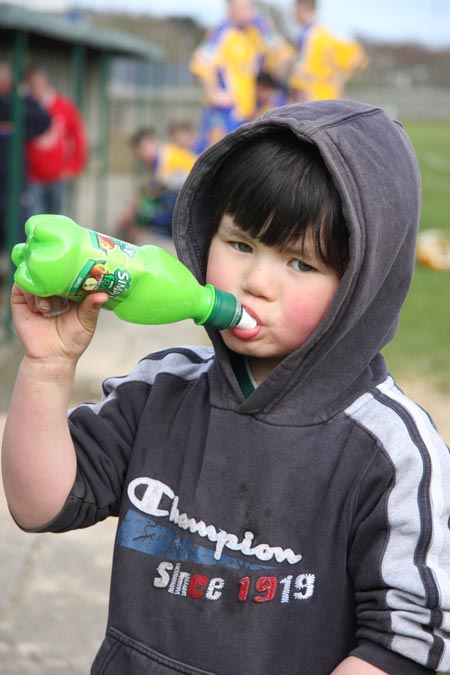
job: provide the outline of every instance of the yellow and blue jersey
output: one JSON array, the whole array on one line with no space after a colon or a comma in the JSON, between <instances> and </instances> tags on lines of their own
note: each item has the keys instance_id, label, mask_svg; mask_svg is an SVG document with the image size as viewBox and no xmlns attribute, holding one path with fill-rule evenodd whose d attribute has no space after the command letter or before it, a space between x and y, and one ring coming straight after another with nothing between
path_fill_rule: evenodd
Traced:
<instances>
[{"instance_id":1,"label":"yellow and blue jersey","mask_svg":"<svg viewBox=\"0 0 450 675\"><path fill-rule=\"evenodd\" d=\"M336 99L341 97L345 83L350 76L367 65L367 58L360 44L351 40L345 40L334 35L320 25L313 24L306 28L303 34L298 58L293 67L289 81L289 85L292 90L302 93L306 100Z\"/></svg>"},{"instance_id":2,"label":"yellow and blue jersey","mask_svg":"<svg viewBox=\"0 0 450 675\"><path fill-rule=\"evenodd\" d=\"M212 83L230 93L233 101L232 105L227 108L213 105L208 112L212 119L212 124L223 126L225 134L254 116L256 102L256 94L255 85L256 77L262 68L269 71L274 71L293 57L293 49L285 39L280 35L267 17L257 14L246 27L239 27L227 21L208 33L205 39L194 52L190 66L193 73L206 83ZM211 101L205 100L206 106L211 105Z\"/></svg>"},{"instance_id":3,"label":"yellow and blue jersey","mask_svg":"<svg viewBox=\"0 0 450 675\"><path fill-rule=\"evenodd\" d=\"M197 155L187 149L172 143L162 143L155 163L154 180L159 184L174 189L180 189L197 158Z\"/></svg>"}]
</instances>

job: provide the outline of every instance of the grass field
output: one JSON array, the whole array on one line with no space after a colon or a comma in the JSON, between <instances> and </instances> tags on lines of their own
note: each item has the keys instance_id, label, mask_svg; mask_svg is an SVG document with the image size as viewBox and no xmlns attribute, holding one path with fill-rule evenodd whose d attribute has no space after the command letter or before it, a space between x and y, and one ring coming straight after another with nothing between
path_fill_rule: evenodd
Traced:
<instances>
[{"instance_id":1,"label":"grass field","mask_svg":"<svg viewBox=\"0 0 450 675\"><path fill-rule=\"evenodd\" d=\"M403 309L399 331L391 344L386 347L385 352L390 368L394 375L403 374L419 375L427 378L444 391L450 392L450 272L436 272L417 265L410 294ZM417 153L422 176L423 194L421 229L438 228L447 232L450 238L450 123L404 123Z\"/></svg>"},{"instance_id":2,"label":"grass field","mask_svg":"<svg viewBox=\"0 0 450 675\"><path fill-rule=\"evenodd\" d=\"M399 331L394 339L384 350L391 372L396 376L418 376L427 378L440 389L450 393L450 272L436 272L417 264L412 287L402 313ZM443 230L450 236L450 123L431 122L427 123L403 121L417 154L422 176L423 191L422 200L421 230L435 228Z\"/></svg>"}]
</instances>

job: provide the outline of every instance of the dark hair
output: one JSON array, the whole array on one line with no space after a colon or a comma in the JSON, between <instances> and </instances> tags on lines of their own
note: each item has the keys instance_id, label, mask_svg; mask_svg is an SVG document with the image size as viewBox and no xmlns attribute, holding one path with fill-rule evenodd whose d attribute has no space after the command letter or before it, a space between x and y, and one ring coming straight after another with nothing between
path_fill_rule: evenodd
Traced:
<instances>
[{"instance_id":1,"label":"dark hair","mask_svg":"<svg viewBox=\"0 0 450 675\"><path fill-rule=\"evenodd\" d=\"M266 245L287 248L299 240L305 240L306 232L312 232L316 255L324 263L333 269L341 277L345 271L348 261L348 232L342 212L340 198L331 176L317 148L311 143L299 139L289 130L282 130L245 142L222 162L214 178L215 185L212 220L212 235L217 232L223 215L230 214L238 227Z\"/></svg>"},{"instance_id":2,"label":"dark hair","mask_svg":"<svg viewBox=\"0 0 450 675\"><path fill-rule=\"evenodd\" d=\"M140 144L141 141L145 139L150 138L154 139L157 135L155 129L151 127L141 127L135 131L132 135L129 140L130 144L134 147Z\"/></svg>"},{"instance_id":3,"label":"dark hair","mask_svg":"<svg viewBox=\"0 0 450 675\"><path fill-rule=\"evenodd\" d=\"M315 10L317 5L317 4L316 0L296 0L296 5L301 6L307 6L313 10Z\"/></svg>"},{"instance_id":4,"label":"dark hair","mask_svg":"<svg viewBox=\"0 0 450 675\"><path fill-rule=\"evenodd\" d=\"M25 79L36 74L39 74L48 77L46 70L42 67L38 65L34 64L30 64L26 69L25 74Z\"/></svg>"},{"instance_id":5,"label":"dark hair","mask_svg":"<svg viewBox=\"0 0 450 675\"><path fill-rule=\"evenodd\" d=\"M173 120L168 123L167 128L167 132L170 134L174 132L179 130L188 131L193 131L195 127L190 121L186 120Z\"/></svg>"},{"instance_id":6,"label":"dark hair","mask_svg":"<svg viewBox=\"0 0 450 675\"><path fill-rule=\"evenodd\" d=\"M284 89L284 83L277 79L270 73L266 71L261 71L257 76L256 80L256 84L264 86L275 89Z\"/></svg>"}]
</instances>

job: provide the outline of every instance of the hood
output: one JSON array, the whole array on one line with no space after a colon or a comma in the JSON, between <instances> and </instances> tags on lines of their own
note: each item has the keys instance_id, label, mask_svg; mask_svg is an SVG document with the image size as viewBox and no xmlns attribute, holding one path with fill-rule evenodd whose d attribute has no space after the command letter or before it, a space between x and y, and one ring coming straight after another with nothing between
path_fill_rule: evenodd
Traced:
<instances>
[{"instance_id":1,"label":"hood","mask_svg":"<svg viewBox=\"0 0 450 675\"><path fill-rule=\"evenodd\" d=\"M340 194L343 212L350 235L350 261L335 297L326 315L308 341L281 363L248 399L244 399L230 364L229 355L218 331L207 330L218 356L211 374L213 404L245 414L251 414L264 421L281 424L315 424L328 419L343 409L356 397L385 378L386 366L379 352L393 337L397 328L401 308L411 283L415 259L415 248L420 208L420 179L416 158L410 142L401 125L379 108L352 101L336 101L319 101L289 105L274 109L256 121L242 126L203 153L194 166L180 194L174 216L174 239L178 255L201 283L205 283L205 267L207 258L215 173L226 156L248 140L280 127L287 127L300 138L317 145Z\"/></svg>"}]
</instances>

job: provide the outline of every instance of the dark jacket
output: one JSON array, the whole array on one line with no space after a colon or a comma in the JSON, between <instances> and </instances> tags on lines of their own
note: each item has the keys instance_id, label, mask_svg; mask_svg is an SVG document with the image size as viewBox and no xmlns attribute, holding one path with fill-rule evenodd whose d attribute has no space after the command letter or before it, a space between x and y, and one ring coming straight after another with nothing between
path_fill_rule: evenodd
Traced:
<instances>
[{"instance_id":1,"label":"dark jacket","mask_svg":"<svg viewBox=\"0 0 450 675\"><path fill-rule=\"evenodd\" d=\"M23 124L23 138L24 142L28 141L45 132L48 128L50 124L50 116L46 111L36 100L26 95L21 101L21 108ZM9 151L13 130L11 103L11 96L0 95L0 179L2 182L2 193L3 191L3 182L9 171Z\"/></svg>"},{"instance_id":2,"label":"dark jacket","mask_svg":"<svg viewBox=\"0 0 450 675\"><path fill-rule=\"evenodd\" d=\"M97 675L170 675L327 675L351 653L394 675L417 675L450 668L450 594L449 563L450 463L448 451L425 413L396 388L379 350L393 337L413 272L420 189L416 159L403 129L380 109L348 101L325 101L283 107L233 133L201 155L183 188L175 214L175 240L180 257L203 283L216 169L229 151L274 127L284 126L318 146L339 191L350 234L350 263L329 311L309 340L280 364L249 397L245 399L221 336L210 330L213 348L178 348L147 356L128 377L107 380L103 402L79 407L69 416L79 464L77 481L63 511L48 528L57 531L86 526L111 515L119 516L112 579L108 634L91 672Z\"/></svg>"},{"instance_id":3,"label":"dark jacket","mask_svg":"<svg viewBox=\"0 0 450 675\"><path fill-rule=\"evenodd\" d=\"M6 232L9 180L11 146L14 128L12 123L11 96L0 95L0 249L4 246L6 239ZM26 184L26 167L25 146L27 141L45 132L50 124L50 117L35 99L25 95L21 101L21 108L23 127L23 142L20 152L19 160L21 164L20 171L20 190L24 191ZM21 204L20 215L21 222L27 217L27 209Z\"/></svg>"}]
</instances>

